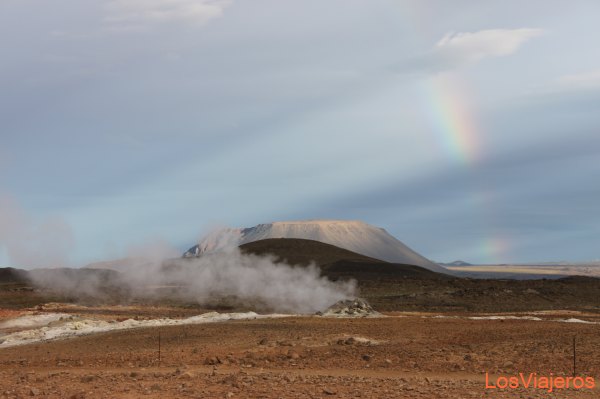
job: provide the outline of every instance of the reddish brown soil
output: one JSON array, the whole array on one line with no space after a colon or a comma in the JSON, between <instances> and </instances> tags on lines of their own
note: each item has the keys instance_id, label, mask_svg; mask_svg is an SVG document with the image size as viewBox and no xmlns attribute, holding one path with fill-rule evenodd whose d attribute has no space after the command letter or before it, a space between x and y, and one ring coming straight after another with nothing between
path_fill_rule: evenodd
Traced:
<instances>
[{"instance_id":1,"label":"reddish brown soil","mask_svg":"<svg viewBox=\"0 0 600 399\"><path fill-rule=\"evenodd\" d=\"M577 375L593 376L600 383L600 325L515 320L491 321L422 318L418 313L409 316L374 319L326 319L315 317L245 321L112 332L59 341L0 349L0 397L13 398L36 397L59 398L177 398L181 397L200 398L477 398L599 398L600 390L563 390L550 394L543 390L525 389L500 391L485 389L485 372L501 375L536 372L540 375L569 375L572 371L572 337L577 336ZM161 337L161 362L158 361L158 333Z\"/></svg>"},{"instance_id":2,"label":"reddish brown soil","mask_svg":"<svg viewBox=\"0 0 600 399\"><path fill-rule=\"evenodd\" d=\"M19 310L8 309L4 309L0 308L0 321L17 317L25 313L25 311Z\"/></svg>"}]
</instances>

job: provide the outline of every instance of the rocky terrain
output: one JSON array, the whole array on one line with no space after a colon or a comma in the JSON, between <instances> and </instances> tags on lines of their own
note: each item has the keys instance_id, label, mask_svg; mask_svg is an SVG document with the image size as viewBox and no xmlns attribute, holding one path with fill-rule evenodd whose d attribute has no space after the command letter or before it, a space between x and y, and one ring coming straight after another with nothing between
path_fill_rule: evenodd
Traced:
<instances>
[{"instance_id":1,"label":"rocky terrain","mask_svg":"<svg viewBox=\"0 0 600 399\"><path fill-rule=\"evenodd\" d=\"M577 347L576 375L600 378L600 279L585 277L572 277L549 280L513 280L461 278L412 265L387 262L316 241L297 239L271 239L242 244L241 252L270 258L302 268L314 263L323 277L334 281L355 280L362 299L343 300L315 315L256 315L253 302L226 297L188 303L167 294L182 287L158 287L164 295L155 295L154 287L144 287L147 297L132 297L117 286L122 271L99 269L26 271L0 268L0 398L184 398L473 398L598 398L599 389L563 390L549 393L542 389L524 388L513 390L486 389L486 372L493 378L528 373L541 375L566 376L573 374L573 338ZM41 275L44 281L66 277L74 284L73 290L61 291L33 282ZM164 262L163 268L194 267L194 258ZM92 278L100 296L80 295L80 288ZM16 342L14 333L36 338ZM216 312L244 312L236 316Z\"/></svg>"},{"instance_id":2,"label":"rocky terrain","mask_svg":"<svg viewBox=\"0 0 600 399\"><path fill-rule=\"evenodd\" d=\"M577 337L577 374L598 377L600 373L600 337L598 324L557 322L552 320L577 317L592 322L600 321L593 315L570 312L538 313L535 321L516 314L513 319L494 318L468 319L469 315L455 315L451 318L419 313L395 313L382 318L346 318L306 317L241 321L213 324L165 327L112 332L10 348L0 350L0 398L44 397L49 398L176 398L327 398L331 397L350 398L598 398L599 390L564 390L550 394L543 390L525 389L502 391L485 389L485 372L496 375L512 375L518 372L561 375L572 373L572 337Z\"/></svg>"}]
</instances>

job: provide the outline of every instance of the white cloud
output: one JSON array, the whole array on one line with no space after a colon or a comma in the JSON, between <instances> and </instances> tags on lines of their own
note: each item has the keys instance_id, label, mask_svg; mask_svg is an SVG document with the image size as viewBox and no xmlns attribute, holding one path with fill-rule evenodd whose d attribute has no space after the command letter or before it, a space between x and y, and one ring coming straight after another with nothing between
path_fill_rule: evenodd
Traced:
<instances>
[{"instance_id":1,"label":"white cloud","mask_svg":"<svg viewBox=\"0 0 600 399\"><path fill-rule=\"evenodd\" d=\"M106 21L117 28L128 29L134 29L152 23L180 22L198 25L202 25L210 20L222 16L224 9L231 4L231 0L110 0L107 5L108 11L108 15Z\"/></svg>"},{"instance_id":2,"label":"white cloud","mask_svg":"<svg viewBox=\"0 0 600 399\"><path fill-rule=\"evenodd\" d=\"M488 57L500 57L509 55L517 51L526 41L544 34L543 29L522 28L520 29L493 29L470 32L448 33L438 41L432 50L411 60L399 68L405 71L418 72L439 72L467 65Z\"/></svg>"},{"instance_id":3,"label":"white cloud","mask_svg":"<svg viewBox=\"0 0 600 399\"><path fill-rule=\"evenodd\" d=\"M453 59L457 62L470 62L477 61L486 57L498 57L510 55L518 50L521 45L531 39L541 35L545 32L540 29L522 28L520 29L496 29L484 30L473 32L447 33L436 45L435 50L439 55Z\"/></svg>"},{"instance_id":4,"label":"white cloud","mask_svg":"<svg viewBox=\"0 0 600 399\"><path fill-rule=\"evenodd\" d=\"M600 88L600 69L596 69L598 70L594 70L581 73L563 76L558 79L558 84L559 88L566 89L595 89Z\"/></svg>"}]
</instances>

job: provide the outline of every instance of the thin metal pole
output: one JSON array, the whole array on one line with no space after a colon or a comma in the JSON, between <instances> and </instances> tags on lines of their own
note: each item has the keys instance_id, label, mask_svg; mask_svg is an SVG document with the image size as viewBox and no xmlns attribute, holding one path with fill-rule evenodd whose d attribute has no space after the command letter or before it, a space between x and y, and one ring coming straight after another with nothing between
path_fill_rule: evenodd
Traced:
<instances>
[{"instance_id":1,"label":"thin metal pole","mask_svg":"<svg viewBox=\"0 0 600 399\"><path fill-rule=\"evenodd\" d=\"M576 336L573 336L573 377L575 377L576 373Z\"/></svg>"}]
</instances>

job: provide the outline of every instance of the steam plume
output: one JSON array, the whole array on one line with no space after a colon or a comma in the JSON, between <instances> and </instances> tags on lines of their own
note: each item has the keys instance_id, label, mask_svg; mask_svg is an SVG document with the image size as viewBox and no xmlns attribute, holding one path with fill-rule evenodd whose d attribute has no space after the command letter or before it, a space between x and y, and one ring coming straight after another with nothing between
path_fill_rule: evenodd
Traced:
<instances>
[{"instance_id":1,"label":"steam plume","mask_svg":"<svg viewBox=\"0 0 600 399\"><path fill-rule=\"evenodd\" d=\"M142 256L123 260L115 267L119 272L112 270L56 270L36 271L30 274L37 286L66 294L88 298L123 299L177 300L202 304L209 304L224 298L236 305L280 312L311 313L325 309L339 300L353 298L355 293L355 282L332 282L321 276L318 268L313 265L306 267L294 267L278 262L274 258L245 254L235 247L197 258L164 260L164 254L172 255L172 250L165 246L156 244L146 251L140 245L135 252Z\"/></svg>"}]
</instances>

